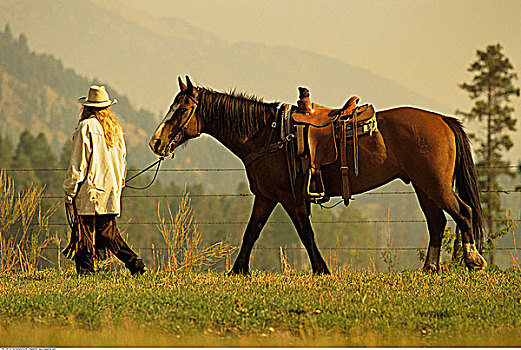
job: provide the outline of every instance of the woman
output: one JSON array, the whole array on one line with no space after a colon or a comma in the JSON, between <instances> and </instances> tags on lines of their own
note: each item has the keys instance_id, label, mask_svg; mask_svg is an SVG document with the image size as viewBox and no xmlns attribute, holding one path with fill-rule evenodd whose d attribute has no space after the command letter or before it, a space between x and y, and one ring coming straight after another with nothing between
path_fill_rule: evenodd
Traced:
<instances>
[{"instance_id":1,"label":"woman","mask_svg":"<svg viewBox=\"0 0 521 350\"><path fill-rule=\"evenodd\" d=\"M132 251L122 238L116 226L116 218L120 213L120 200L126 173L126 149L122 130L110 110L110 106L117 103L117 99L111 100L104 86L92 85L87 96L77 100L83 106L78 125L72 137L73 144L69 167L63 186L65 194L65 202L70 210L74 211L74 223L71 235L71 240L64 252L66 256L75 260L77 273L82 274L94 272L94 258L101 259L106 258L107 250L116 255L130 271L132 275L142 273L146 271L143 261Z\"/></svg>"}]
</instances>

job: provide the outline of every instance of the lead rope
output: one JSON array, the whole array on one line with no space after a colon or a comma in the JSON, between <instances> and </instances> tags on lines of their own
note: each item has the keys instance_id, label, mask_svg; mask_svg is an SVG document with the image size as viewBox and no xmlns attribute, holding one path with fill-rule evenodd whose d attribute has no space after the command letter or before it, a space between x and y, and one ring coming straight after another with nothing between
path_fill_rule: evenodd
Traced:
<instances>
[{"instance_id":1,"label":"lead rope","mask_svg":"<svg viewBox=\"0 0 521 350\"><path fill-rule=\"evenodd\" d=\"M127 180L125 182L124 188L127 188L137 190L143 190L149 188L154 182L156 178L160 168L160 166L162 162L165 158L164 156L160 156L158 160L136 174L131 177ZM129 187L128 182L132 181L135 178L147 171L151 168L155 166L157 163L157 167L154 174L153 178L149 184L147 186L143 187L136 187L130 186ZM165 149L167 156L170 152L170 149L176 138L172 138L172 139L169 143Z\"/></svg>"},{"instance_id":2,"label":"lead rope","mask_svg":"<svg viewBox=\"0 0 521 350\"><path fill-rule=\"evenodd\" d=\"M164 159L165 158L161 156L158 160L139 172L127 180L125 182L124 188L127 188L137 190L143 190L149 188L154 182L156 178L160 168L161 163ZM139 187L129 186L128 183L138 176L149 170L150 168L155 167L157 163L157 167L156 169L153 177L150 183L147 185L143 187Z\"/></svg>"}]
</instances>

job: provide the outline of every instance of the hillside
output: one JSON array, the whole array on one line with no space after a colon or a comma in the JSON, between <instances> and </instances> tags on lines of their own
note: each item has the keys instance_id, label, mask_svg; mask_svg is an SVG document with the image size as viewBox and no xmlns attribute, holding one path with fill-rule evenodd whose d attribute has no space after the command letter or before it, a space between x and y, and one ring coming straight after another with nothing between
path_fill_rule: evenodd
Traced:
<instances>
[{"instance_id":1,"label":"hillside","mask_svg":"<svg viewBox=\"0 0 521 350\"><path fill-rule=\"evenodd\" d=\"M70 137L77 123L77 118L80 108L76 101L78 97L85 94L92 80L77 75L72 69L65 69L61 61L50 55L33 53L29 48L28 40L23 33L16 38L11 34L10 27L6 25L4 31L0 33L0 134L8 136L14 144L18 136L25 128L35 134L40 132L44 133L52 146L55 153L59 152L64 144ZM116 114L125 116L120 118L125 131L130 163L139 162L150 153L144 147L149 136L149 130L145 131L143 127L158 119L149 112L142 110L137 110L130 105L127 97L112 89L107 83L108 88L112 97L118 98L122 102L113 107ZM99 80L93 79L94 84Z\"/></svg>"}]
</instances>

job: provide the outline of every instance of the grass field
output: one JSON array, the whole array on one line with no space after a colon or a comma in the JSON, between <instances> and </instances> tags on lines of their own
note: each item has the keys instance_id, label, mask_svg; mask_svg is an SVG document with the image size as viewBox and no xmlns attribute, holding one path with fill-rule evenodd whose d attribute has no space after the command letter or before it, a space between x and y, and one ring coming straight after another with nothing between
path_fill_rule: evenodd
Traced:
<instances>
[{"instance_id":1,"label":"grass field","mask_svg":"<svg viewBox=\"0 0 521 350\"><path fill-rule=\"evenodd\" d=\"M249 277L227 277L224 273L206 272L185 272L179 273L153 272L135 279L123 271L101 272L91 276L76 276L72 270L53 270L27 274L0 275L0 346L228 346L521 346L521 275L518 271L490 269L483 273L471 273L461 268L454 268L438 276L428 275L416 271L388 274L373 272L337 271L331 276L314 276L308 273L287 274L255 272Z\"/></svg>"}]
</instances>

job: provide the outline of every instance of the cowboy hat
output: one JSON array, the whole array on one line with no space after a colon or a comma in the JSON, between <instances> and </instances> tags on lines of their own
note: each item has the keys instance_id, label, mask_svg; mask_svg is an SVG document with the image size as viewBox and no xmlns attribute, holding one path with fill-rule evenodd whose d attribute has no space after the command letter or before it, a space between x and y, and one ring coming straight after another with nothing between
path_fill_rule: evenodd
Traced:
<instances>
[{"instance_id":1,"label":"cowboy hat","mask_svg":"<svg viewBox=\"0 0 521 350\"><path fill-rule=\"evenodd\" d=\"M113 104L117 103L117 99L110 100L109 95L106 90L104 86L92 85L89 90L88 97L82 97L78 99L79 103L85 106L98 107L107 107Z\"/></svg>"}]
</instances>

